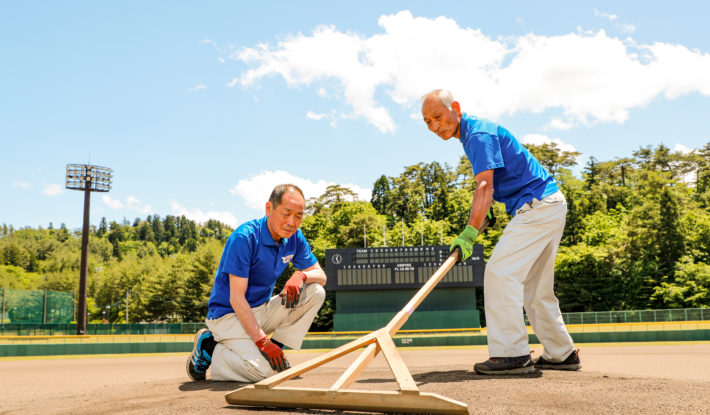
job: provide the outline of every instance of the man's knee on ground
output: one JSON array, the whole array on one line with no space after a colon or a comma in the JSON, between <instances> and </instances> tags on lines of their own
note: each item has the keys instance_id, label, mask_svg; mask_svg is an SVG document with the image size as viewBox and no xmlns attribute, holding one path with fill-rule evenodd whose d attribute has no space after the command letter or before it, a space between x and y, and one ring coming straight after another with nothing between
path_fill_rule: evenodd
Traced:
<instances>
[{"instance_id":1,"label":"man's knee on ground","mask_svg":"<svg viewBox=\"0 0 710 415\"><path fill-rule=\"evenodd\" d=\"M247 361L248 368L246 368L244 375L251 382L255 383L265 379L278 373L272 369L270 365L266 359L252 359Z\"/></svg>"}]
</instances>

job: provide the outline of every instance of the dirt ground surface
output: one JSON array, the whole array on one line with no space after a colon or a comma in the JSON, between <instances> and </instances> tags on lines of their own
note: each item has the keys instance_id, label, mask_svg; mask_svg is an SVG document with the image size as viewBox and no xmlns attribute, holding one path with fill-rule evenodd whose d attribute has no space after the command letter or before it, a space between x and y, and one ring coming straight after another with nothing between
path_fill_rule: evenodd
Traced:
<instances>
[{"instance_id":1,"label":"dirt ground surface","mask_svg":"<svg viewBox=\"0 0 710 415\"><path fill-rule=\"evenodd\" d=\"M533 375L515 376L479 376L472 371L472 364L487 359L487 348L480 347L399 349L421 392L435 393L466 403L470 414L710 414L710 342L689 344L637 343L631 344L579 345L583 368L580 372L544 371ZM302 414L353 414L353 412L306 409L249 408L228 405L223 395L244 385L234 382L191 382L185 372L186 353L169 355L53 358L35 359L0 359L0 414L244 414L263 415L287 413ZM282 386L329 388L357 356L357 351L287 382ZM378 356L350 389L397 390L397 386L384 359ZM289 351L287 355L292 365L317 357L325 351ZM538 345L533 356L539 356L542 352Z\"/></svg>"}]
</instances>

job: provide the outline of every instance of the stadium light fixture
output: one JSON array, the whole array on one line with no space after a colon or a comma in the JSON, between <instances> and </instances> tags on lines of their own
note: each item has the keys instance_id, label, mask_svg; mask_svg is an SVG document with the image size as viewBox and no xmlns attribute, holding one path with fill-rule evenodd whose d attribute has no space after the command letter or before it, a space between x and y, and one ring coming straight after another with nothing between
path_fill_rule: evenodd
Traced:
<instances>
[{"instance_id":1,"label":"stadium light fixture","mask_svg":"<svg viewBox=\"0 0 710 415\"><path fill-rule=\"evenodd\" d=\"M66 179L65 186L67 189L84 191L84 205L80 275L79 293L77 319L77 335L86 335L87 309L86 297L87 293L88 255L89 228L90 192L107 192L111 190L111 183L113 175L113 169L100 166L84 164L66 164Z\"/></svg>"}]
</instances>

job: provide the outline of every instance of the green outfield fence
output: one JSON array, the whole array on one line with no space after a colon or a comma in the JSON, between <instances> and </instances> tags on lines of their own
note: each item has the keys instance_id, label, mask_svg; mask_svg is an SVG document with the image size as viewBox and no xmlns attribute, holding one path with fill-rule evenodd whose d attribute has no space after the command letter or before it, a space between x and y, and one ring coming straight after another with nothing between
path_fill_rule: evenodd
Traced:
<instances>
[{"instance_id":1,"label":"green outfield fence","mask_svg":"<svg viewBox=\"0 0 710 415\"><path fill-rule=\"evenodd\" d=\"M673 309L599 312L573 313L563 313L563 319L567 325L586 324L639 323L697 321L710 321L710 308L699 309ZM123 335L156 334L192 334L205 327L203 322L195 323L144 323L122 324L87 324L86 335ZM49 323L45 324L37 323L6 323L0 324L0 336L34 336L57 335L71 335L76 334L76 323Z\"/></svg>"},{"instance_id":2,"label":"green outfield fence","mask_svg":"<svg viewBox=\"0 0 710 415\"><path fill-rule=\"evenodd\" d=\"M204 323L143 323L121 324L87 324L86 335L146 335L169 334L193 334L202 328L206 327ZM0 336L55 336L72 335L76 334L76 323L56 324L47 324L9 323L7 324L0 324Z\"/></svg>"},{"instance_id":3,"label":"green outfield fence","mask_svg":"<svg viewBox=\"0 0 710 415\"><path fill-rule=\"evenodd\" d=\"M635 310L592 312L562 313L563 319L566 325L583 324L598 324L621 323L650 322L694 321L705 321L710 320L710 308L688 308L684 309ZM529 325L527 317L525 315L525 322Z\"/></svg>"},{"instance_id":4,"label":"green outfield fence","mask_svg":"<svg viewBox=\"0 0 710 415\"><path fill-rule=\"evenodd\" d=\"M20 290L0 288L0 324L56 324L69 323L74 320L74 297L72 293L46 290Z\"/></svg>"}]
</instances>

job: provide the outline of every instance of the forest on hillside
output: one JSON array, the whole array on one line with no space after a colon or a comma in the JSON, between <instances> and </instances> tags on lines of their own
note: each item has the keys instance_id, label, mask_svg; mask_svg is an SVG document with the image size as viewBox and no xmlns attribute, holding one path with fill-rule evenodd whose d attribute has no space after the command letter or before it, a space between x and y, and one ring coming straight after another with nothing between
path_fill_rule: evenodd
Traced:
<instances>
[{"instance_id":1,"label":"forest on hillside","mask_svg":"<svg viewBox=\"0 0 710 415\"><path fill-rule=\"evenodd\" d=\"M567 223L556 261L555 289L563 312L694 307L710 307L710 143L689 154L674 152L664 145L640 148L627 157L603 162L591 157L577 178L570 169L580 154L561 150L554 144L526 146L557 179L568 202ZM110 322L125 322L125 303L128 298L129 321L203 321L211 287L224 242L233 229L213 219L201 225L182 217L154 215L120 222L101 219L99 226L91 226L87 308L92 317L106 312ZM467 223L475 182L468 159L463 155L456 167L433 162L406 166L398 177L381 176L373 185L371 201L360 201L350 189L337 185L328 187L322 195L307 199L307 213L301 227L321 265L327 248L399 246L450 244ZM4 223L0 231L0 288L37 289L78 292L81 230L68 230L65 226L15 229ZM493 204L498 223L479 239L488 256L510 218L501 203ZM311 330L324 331L331 330L335 297L330 292ZM276 286L282 286L285 274Z\"/></svg>"}]
</instances>

